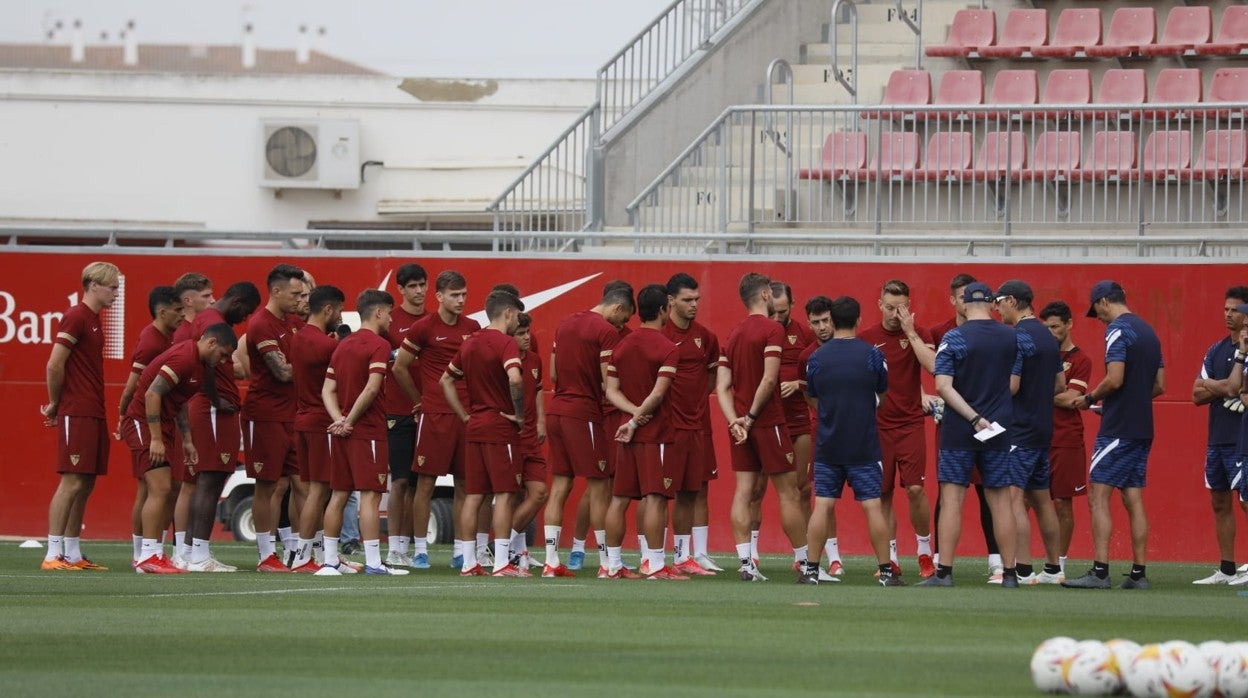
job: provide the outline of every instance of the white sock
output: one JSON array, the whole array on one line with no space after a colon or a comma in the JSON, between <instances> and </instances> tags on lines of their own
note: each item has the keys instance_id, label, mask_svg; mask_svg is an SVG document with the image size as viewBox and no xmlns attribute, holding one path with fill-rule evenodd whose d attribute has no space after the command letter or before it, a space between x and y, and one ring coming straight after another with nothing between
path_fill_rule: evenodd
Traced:
<instances>
[{"instance_id":1,"label":"white sock","mask_svg":"<svg viewBox=\"0 0 1248 698\"><path fill-rule=\"evenodd\" d=\"M692 553L695 556L705 556L709 553L707 547L709 532L709 526L694 526L691 531L693 548Z\"/></svg>"},{"instance_id":2,"label":"white sock","mask_svg":"<svg viewBox=\"0 0 1248 698\"><path fill-rule=\"evenodd\" d=\"M477 551L488 549L489 543L489 532L483 533L478 532L475 537Z\"/></svg>"},{"instance_id":3,"label":"white sock","mask_svg":"<svg viewBox=\"0 0 1248 698\"><path fill-rule=\"evenodd\" d=\"M759 530L751 530L750 551L750 557L753 559L759 559L758 543L759 537Z\"/></svg>"},{"instance_id":4,"label":"white sock","mask_svg":"<svg viewBox=\"0 0 1248 698\"><path fill-rule=\"evenodd\" d=\"M310 548L311 550L311 560L317 565L323 565L325 560L323 537L319 536L316 538L312 539Z\"/></svg>"},{"instance_id":5,"label":"white sock","mask_svg":"<svg viewBox=\"0 0 1248 698\"><path fill-rule=\"evenodd\" d=\"M160 541L162 545L167 541L168 534L167 530L161 532Z\"/></svg>"},{"instance_id":6,"label":"white sock","mask_svg":"<svg viewBox=\"0 0 1248 698\"><path fill-rule=\"evenodd\" d=\"M365 551L366 565L369 567L378 568L382 567L382 560L380 550L380 539L363 540L363 546Z\"/></svg>"},{"instance_id":7,"label":"white sock","mask_svg":"<svg viewBox=\"0 0 1248 698\"><path fill-rule=\"evenodd\" d=\"M257 536L256 540L259 558L262 562L270 556L275 554L275 547L274 540L271 533L266 532L257 532Z\"/></svg>"},{"instance_id":8,"label":"white sock","mask_svg":"<svg viewBox=\"0 0 1248 698\"><path fill-rule=\"evenodd\" d=\"M561 526L554 526L544 525L545 553L545 564L552 566L560 565L558 549L558 543L560 539L561 531Z\"/></svg>"},{"instance_id":9,"label":"white sock","mask_svg":"<svg viewBox=\"0 0 1248 698\"><path fill-rule=\"evenodd\" d=\"M608 552L608 570L611 572L615 572L623 567L622 557L622 548L618 546L610 546L607 548Z\"/></svg>"},{"instance_id":10,"label":"white sock","mask_svg":"<svg viewBox=\"0 0 1248 698\"><path fill-rule=\"evenodd\" d=\"M186 543L186 535L185 531L174 531L174 541L175 549L180 553L183 547Z\"/></svg>"},{"instance_id":11,"label":"white sock","mask_svg":"<svg viewBox=\"0 0 1248 698\"><path fill-rule=\"evenodd\" d=\"M752 564L752 557L751 544L749 543L736 544L737 555L743 566L748 566Z\"/></svg>"},{"instance_id":12,"label":"white sock","mask_svg":"<svg viewBox=\"0 0 1248 698\"><path fill-rule=\"evenodd\" d=\"M940 556L938 552L933 555L933 564L938 565L939 565L940 561Z\"/></svg>"},{"instance_id":13,"label":"white sock","mask_svg":"<svg viewBox=\"0 0 1248 698\"><path fill-rule=\"evenodd\" d=\"M192 541L190 563L203 563L208 561L211 557L209 540L195 539L193 537Z\"/></svg>"},{"instance_id":14,"label":"white sock","mask_svg":"<svg viewBox=\"0 0 1248 698\"><path fill-rule=\"evenodd\" d=\"M82 560L82 555L80 549L81 538L77 536L66 536L64 539L64 555L67 561L71 563L75 563Z\"/></svg>"},{"instance_id":15,"label":"white sock","mask_svg":"<svg viewBox=\"0 0 1248 698\"><path fill-rule=\"evenodd\" d=\"M495 555L494 562L493 571L499 571L510 564L510 558L511 542L509 538L500 538L494 540L494 551Z\"/></svg>"},{"instance_id":16,"label":"white sock","mask_svg":"<svg viewBox=\"0 0 1248 698\"><path fill-rule=\"evenodd\" d=\"M1065 570L1066 556L1059 556L1059 562L1060 572L1064 575Z\"/></svg>"},{"instance_id":17,"label":"white sock","mask_svg":"<svg viewBox=\"0 0 1248 698\"><path fill-rule=\"evenodd\" d=\"M665 555L662 548L653 548L648 551L649 568L652 575L665 567Z\"/></svg>"},{"instance_id":18,"label":"white sock","mask_svg":"<svg viewBox=\"0 0 1248 698\"><path fill-rule=\"evenodd\" d=\"M841 561L838 538L830 538L825 542L824 551L828 559L829 564L834 561Z\"/></svg>"},{"instance_id":19,"label":"white sock","mask_svg":"<svg viewBox=\"0 0 1248 698\"><path fill-rule=\"evenodd\" d=\"M388 537L388 552L401 553L401 537L392 535Z\"/></svg>"},{"instance_id":20,"label":"white sock","mask_svg":"<svg viewBox=\"0 0 1248 698\"><path fill-rule=\"evenodd\" d=\"M526 537L523 532L511 529L509 538L511 556L518 556L527 551L527 544Z\"/></svg>"},{"instance_id":21,"label":"white sock","mask_svg":"<svg viewBox=\"0 0 1248 698\"><path fill-rule=\"evenodd\" d=\"M177 547L178 553L183 559L188 560L190 559L192 552L192 546L191 539L183 532L183 540Z\"/></svg>"},{"instance_id":22,"label":"white sock","mask_svg":"<svg viewBox=\"0 0 1248 698\"><path fill-rule=\"evenodd\" d=\"M475 540L464 540L460 544L464 560L461 572L470 570L479 565L477 560Z\"/></svg>"},{"instance_id":23,"label":"white sock","mask_svg":"<svg viewBox=\"0 0 1248 698\"><path fill-rule=\"evenodd\" d=\"M413 556L421 554L427 555L428 551L428 543L426 538L422 537L413 538L412 549Z\"/></svg>"},{"instance_id":24,"label":"white sock","mask_svg":"<svg viewBox=\"0 0 1248 698\"><path fill-rule=\"evenodd\" d=\"M808 546L801 546L793 549L794 557L795 562L799 563L807 561L808 557Z\"/></svg>"},{"instance_id":25,"label":"white sock","mask_svg":"<svg viewBox=\"0 0 1248 698\"><path fill-rule=\"evenodd\" d=\"M296 553L292 565L292 569L307 563L311 560L312 552L312 541L303 537L299 537L295 549Z\"/></svg>"},{"instance_id":26,"label":"white sock","mask_svg":"<svg viewBox=\"0 0 1248 698\"><path fill-rule=\"evenodd\" d=\"M674 562L679 565L689 559L690 535L678 535L674 536Z\"/></svg>"},{"instance_id":27,"label":"white sock","mask_svg":"<svg viewBox=\"0 0 1248 698\"><path fill-rule=\"evenodd\" d=\"M988 564L990 568L995 567L1003 567L1002 560L1000 554L990 554L988 557Z\"/></svg>"},{"instance_id":28,"label":"white sock","mask_svg":"<svg viewBox=\"0 0 1248 698\"><path fill-rule=\"evenodd\" d=\"M637 534L638 546L638 550L642 551L646 550L649 546L649 542L644 534Z\"/></svg>"},{"instance_id":29,"label":"white sock","mask_svg":"<svg viewBox=\"0 0 1248 698\"><path fill-rule=\"evenodd\" d=\"M894 563L898 563L897 546L896 539L891 539L889 542L889 556L890 560Z\"/></svg>"},{"instance_id":30,"label":"white sock","mask_svg":"<svg viewBox=\"0 0 1248 698\"><path fill-rule=\"evenodd\" d=\"M48 535L48 548L45 556L45 560L52 561L62 556L64 551L64 539L61 535Z\"/></svg>"},{"instance_id":31,"label":"white sock","mask_svg":"<svg viewBox=\"0 0 1248 698\"><path fill-rule=\"evenodd\" d=\"M146 559L139 556L142 554L142 536L132 534L133 556L134 561L137 562Z\"/></svg>"},{"instance_id":32,"label":"white sock","mask_svg":"<svg viewBox=\"0 0 1248 698\"><path fill-rule=\"evenodd\" d=\"M144 561L154 556L162 554L162 545L155 539L141 539L140 561Z\"/></svg>"},{"instance_id":33,"label":"white sock","mask_svg":"<svg viewBox=\"0 0 1248 698\"><path fill-rule=\"evenodd\" d=\"M593 532L595 537L596 546L599 554L599 558L600 566L604 566L607 564L606 541L606 534L605 530L599 530L595 529Z\"/></svg>"},{"instance_id":34,"label":"white sock","mask_svg":"<svg viewBox=\"0 0 1248 698\"><path fill-rule=\"evenodd\" d=\"M575 553L577 552L584 553L586 546L586 541L583 539L578 539L574 537L572 543L571 552Z\"/></svg>"},{"instance_id":35,"label":"white sock","mask_svg":"<svg viewBox=\"0 0 1248 698\"><path fill-rule=\"evenodd\" d=\"M409 552L409 544L411 540L409 536L404 535L399 537L399 552L406 556Z\"/></svg>"},{"instance_id":36,"label":"white sock","mask_svg":"<svg viewBox=\"0 0 1248 698\"><path fill-rule=\"evenodd\" d=\"M920 536L916 535L917 555L931 555L931 540L930 536Z\"/></svg>"},{"instance_id":37,"label":"white sock","mask_svg":"<svg viewBox=\"0 0 1248 698\"><path fill-rule=\"evenodd\" d=\"M324 556L324 564L337 567L340 561L339 548L339 538L335 537L323 536Z\"/></svg>"},{"instance_id":38,"label":"white sock","mask_svg":"<svg viewBox=\"0 0 1248 698\"><path fill-rule=\"evenodd\" d=\"M288 551L295 548L297 544L296 540L293 534L292 528L288 526L289 527L279 527L277 530L277 537L281 540L284 550Z\"/></svg>"}]
</instances>

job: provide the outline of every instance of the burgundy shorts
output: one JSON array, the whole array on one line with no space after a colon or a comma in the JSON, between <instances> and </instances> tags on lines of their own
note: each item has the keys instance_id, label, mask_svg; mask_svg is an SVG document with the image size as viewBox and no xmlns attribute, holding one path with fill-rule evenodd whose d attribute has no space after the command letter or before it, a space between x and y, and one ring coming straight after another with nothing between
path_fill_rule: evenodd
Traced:
<instances>
[{"instance_id":1,"label":"burgundy shorts","mask_svg":"<svg viewBox=\"0 0 1248 698\"><path fill-rule=\"evenodd\" d=\"M349 438L333 437L331 444L330 486L333 491L348 491L355 490L379 492L386 492L389 473L388 458L388 440L384 437L377 439Z\"/></svg>"},{"instance_id":2,"label":"burgundy shorts","mask_svg":"<svg viewBox=\"0 0 1248 698\"><path fill-rule=\"evenodd\" d=\"M263 482L276 482L284 475L298 474L298 463L295 452L293 423L268 421L243 420L241 424L243 439L246 471L250 477Z\"/></svg>"},{"instance_id":3,"label":"burgundy shorts","mask_svg":"<svg viewBox=\"0 0 1248 698\"><path fill-rule=\"evenodd\" d=\"M439 476L449 474L459 477L464 475L466 463L466 444L464 432L465 423L456 414L433 414L421 413L417 425L414 461L412 465L412 474L420 476Z\"/></svg>"},{"instance_id":4,"label":"burgundy shorts","mask_svg":"<svg viewBox=\"0 0 1248 698\"><path fill-rule=\"evenodd\" d=\"M522 487L522 460L519 443L475 442L468 442L466 447L467 453L467 466L464 478L465 493L475 495L487 495L519 492Z\"/></svg>"},{"instance_id":5,"label":"burgundy shorts","mask_svg":"<svg viewBox=\"0 0 1248 698\"><path fill-rule=\"evenodd\" d=\"M296 458L299 465L299 477L305 482L314 482L324 484L330 484L331 464L330 445L333 437L325 432L301 432L295 432L295 442Z\"/></svg>"},{"instance_id":6,"label":"burgundy shorts","mask_svg":"<svg viewBox=\"0 0 1248 698\"><path fill-rule=\"evenodd\" d=\"M628 419L628 415L618 411L608 413L604 413L602 424L607 443L606 449L608 464L608 471L614 474L619 452L615 438L616 432Z\"/></svg>"},{"instance_id":7,"label":"burgundy shorts","mask_svg":"<svg viewBox=\"0 0 1248 698\"><path fill-rule=\"evenodd\" d=\"M618 445L617 467L613 483L613 496L636 499L650 495L660 495L668 499L674 498L679 485L676 470L683 470L683 465L678 465L678 461L686 460L679 451L684 451L669 443L630 443Z\"/></svg>"},{"instance_id":8,"label":"burgundy shorts","mask_svg":"<svg viewBox=\"0 0 1248 698\"><path fill-rule=\"evenodd\" d=\"M701 431L676 429L673 458L675 491L698 492L706 482L706 452L709 442Z\"/></svg>"},{"instance_id":9,"label":"burgundy shorts","mask_svg":"<svg viewBox=\"0 0 1248 698\"><path fill-rule=\"evenodd\" d=\"M147 472L153 468L150 458L150 438L148 425L144 422L130 418L124 418L121 424L121 431L122 439L129 448L131 455L132 476L137 480L142 480ZM169 432L162 432L167 455L173 448L173 434ZM166 467L170 465L167 460L156 467Z\"/></svg>"},{"instance_id":10,"label":"burgundy shorts","mask_svg":"<svg viewBox=\"0 0 1248 698\"><path fill-rule=\"evenodd\" d=\"M62 416L58 418L57 431L57 472L64 474L99 475L107 475L111 434L104 419L91 417L69 416Z\"/></svg>"},{"instance_id":11,"label":"burgundy shorts","mask_svg":"<svg viewBox=\"0 0 1248 698\"><path fill-rule=\"evenodd\" d=\"M795 455L790 437L784 425L776 425L769 427L752 427L746 441L740 445L733 443L731 452L732 456L732 467L735 472L761 472L767 475L777 475L795 471Z\"/></svg>"},{"instance_id":12,"label":"burgundy shorts","mask_svg":"<svg viewBox=\"0 0 1248 698\"><path fill-rule=\"evenodd\" d=\"M176 487L179 483L192 482L195 480L188 475L183 454L183 443L180 430L175 429L173 433L173 439L170 446L167 449L167 455L171 471L171 478Z\"/></svg>"},{"instance_id":13,"label":"burgundy shorts","mask_svg":"<svg viewBox=\"0 0 1248 698\"><path fill-rule=\"evenodd\" d=\"M608 451L613 450L615 441L607 436L602 423L559 415L549 415L547 419L548 439L550 446L550 464L553 475L594 479L605 479L613 476Z\"/></svg>"},{"instance_id":14,"label":"burgundy shorts","mask_svg":"<svg viewBox=\"0 0 1248 698\"><path fill-rule=\"evenodd\" d=\"M883 469L882 493L886 495L892 492L899 475L901 487L924 486L926 471L926 444L923 423L911 427L891 429L881 429L879 432Z\"/></svg>"},{"instance_id":15,"label":"burgundy shorts","mask_svg":"<svg viewBox=\"0 0 1248 698\"><path fill-rule=\"evenodd\" d=\"M527 450L522 447L522 478L524 482L540 482L548 484L550 479L550 467L540 448L533 450Z\"/></svg>"},{"instance_id":16,"label":"burgundy shorts","mask_svg":"<svg viewBox=\"0 0 1248 698\"><path fill-rule=\"evenodd\" d=\"M1087 494L1088 462L1085 447L1081 446L1056 446L1050 448L1050 494L1053 499L1068 499Z\"/></svg>"},{"instance_id":17,"label":"burgundy shorts","mask_svg":"<svg viewBox=\"0 0 1248 698\"><path fill-rule=\"evenodd\" d=\"M701 464L704 482L709 482L718 478L718 472L717 459L713 437L709 427L702 434L703 444L701 455Z\"/></svg>"},{"instance_id":18,"label":"burgundy shorts","mask_svg":"<svg viewBox=\"0 0 1248 698\"><path fill-rule=\"evenodd\" d=\"M794 440L803 435L811 435L812 427L809 408L801 392L799 392L788 398L782 400L782 405L790 438Z\"/></svg>"},{"instance_id":19,"label":"burgundy shorts","mask_svg":"<svg viewBox=\"0 0 1248 698\"><path fill-rule=\"evenodd\" d=\"M187 467L188 475L193 476L200 472L233 472L236 467L241 438L239 420L237 412L224 412L213 407L209 407L205 401L194 400L190 412L190 422L193 441L198 453L199 461L197 465Z\"/></svg>"}]
</instances>

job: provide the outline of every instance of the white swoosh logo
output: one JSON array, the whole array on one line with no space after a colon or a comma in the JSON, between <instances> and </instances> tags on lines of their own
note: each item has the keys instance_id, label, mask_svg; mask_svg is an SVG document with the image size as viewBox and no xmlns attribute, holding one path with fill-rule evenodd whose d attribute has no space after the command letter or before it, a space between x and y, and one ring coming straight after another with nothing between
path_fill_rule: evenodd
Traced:
<instances>
[{"instance_id":1,"label":"white swoosh logo","mask_svg":"<svg viewBox=\"0 0 1248 698\"><path fill-rule=\"evenodd\" d=\"M445 336L437 336L439 337L435 337L435 341L443 341L447 339L447 337Z\"/></svg>"},{"instance_id":2,"label":"white swoosh logo","mask_svg":"<svg viewBox=\"0 0 1248 698\"><path fill-rule=\"evenodd\" d=\"M874 345L875 348L879 348L885 346L886 342L882 342Z\"/></svg>"},{"instance_id":3,"label":"white swoosh logo","mask_svg":"<svg viewBox=\"0 0 1248 698\"><path fill-rule=\"evenodd\" d=\"M534 294L521 297L521 301L525 304L525 312L531 312L537 308L600 276L603 272L599 272ZM484 309L469 316L469 318L475 320L483 326L489 324Z\"/></svg>"},{"instance_id":4,"label":"white swoosh logo","mask_svg":"<svg viewBox=\"0 0 1248 698\"><path fill-rule=\"evenodd\" d=\"M1074 491L1078 492L1082 491L1086 489L1086 485L1082 485L1084 486L1077 486Z\"/></svg>"}]
</instances>

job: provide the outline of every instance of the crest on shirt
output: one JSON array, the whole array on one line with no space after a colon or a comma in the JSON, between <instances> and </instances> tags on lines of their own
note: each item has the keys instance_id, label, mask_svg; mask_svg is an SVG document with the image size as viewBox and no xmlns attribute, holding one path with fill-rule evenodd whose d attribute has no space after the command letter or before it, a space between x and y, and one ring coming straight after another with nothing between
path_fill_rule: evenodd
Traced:
<instances>
[{"instance_id":1,"label":"crest on shirt","mask_svg":"<svg viewBox=\"0 0 1248 698\"><path fill-rule=\"evenodd\" d=\"M1072 365L1070 361L1064 361L1062 365L1064 370L1062 371L1067 372L1071 369Z\"/></svg>"},{"instance_id":2,"label":"crest on shirt","mask_svg":"<svg viewBox=\"0 0 1248 698\"><path fill-rule=\"evenodd\" d=\"M672 478L663 478L663 483L664 489L670 489L672 484Z\"/></svg>"},{"instance_id":3,"label":"crest on shirt","mask_svg":"<svg viewBox=\"0 0 1248 698\"><path fill-rule=\"evenodd\" d=\"M387 475L386 473L379 473L377 476L380 485L384 485Z\"/></svg>"},{"instance_id":4,"label":"crest on shirt","mask_svg":"<svg viewBox=\"0 0 1248 698\"><path fill-rule=\"evenodd\" d=\"M253 467L257 474L262 472L264 466L263 462L253 462Z\"/></svg>"},{"instance_id":5,"label":"crest on shirt","mask_svg":"<svg viewBox=\"0 0 1248 698\"><path fill-rule=\"evenodd\" d=\"M531 371L532 375L535 380L539 378L539 369L537 368L532 368Z\"/></svg>"},{"instance_id":6,"label":"crest on shirt","mask_svg":"<svg viewBox=\"0 0 1248 698\"><path fill-rule=\"evenodd\" d=\"M387 427L392 430L395 427L396 421L395 419L388 419L387 422Z\"/></svg>"},{"instance_id":7,"label":"crest on shirt","mask_svg":"<svg viewBox=\"0 0 1248 698\"><path fill-rule=\"evenodd\" d=\"M222 464L227 464L231 457L231 453L220 453L219 456Z\"/></svg>"},{"instance_id":8,"label":"crest on shirt","mask_svg":"<svg viewBox=\"0 0 1248 698\"><path fill-rule=\"evenodd\" d=\"M702 341L700 337L694 337L693 340L695 344L695 346L699 348L699 349L702 348Z\"/></svg>"},{"instance_id":9,"label":"crest on shirt","mask_svg":"<svg viewBox=\"0 0 1248 698\"><path fill-rule=\"evenodd\" d=\"M80 454L72 454L68 457L72 465L77 466L80 461Z\"/></svg>"},{"instance_id":10,"label":"crest on shirt","mask_svg":"<svg viewBox=\"0 0 1248 698\"><path fill-rule=\"evenodd\" d=\"M792 452L787 452L786 455L786 459L791 465L794 461L794 453Z\"/></svg>"},{"instance_id":11,"label":"crest on shirt","mask_svg":"<svg viewBox=\"0 0 1248 698\"><path fill-rule=\"evenodd\" d=\"M597 465L600 472L605 472L607 465L607 460L599 460Z\"/></svg>"},{"instance_id":12,"label":"crest on shirt","mask_svg":"<svg viewBox=\"0 0 1248 698\"><path fill-rule=\"evenodd\" d=\"M904 338L899 340L900 342L900 346L904 349L908 348L909 346L909 340Z\"/></svg>"},{"instance_id":13,"label":"crest on shirt","mask_svg":"<svg viewBox=\"0 0 1248 698\"><path fill-rule=\"evenodd\" d=\"M797 336L792 334L786 336L787 339L790 344L791 345L795 345L797 340Z\"/></svg>"},{"instance_id":14,"label":"crest on shirt","mask_svg":"<svg viewBox=\"0 0 1248 698\"><path fill-rule=\"evenodd\" d=\"M461 335L461 339L463 340L467 340L470 336L469 334L463 334L465 335Z\"/></svg>"},{"instance_id":15,"label":"crest on shirt","mask_svg":"<svg viewBox=\"0 0 1248 698\"><path fill-rule=\"evenodd\" d=\"M426 457L423 455L417 455L417 467L423 467L425 463Z\"/></svg>"}]
</instances>

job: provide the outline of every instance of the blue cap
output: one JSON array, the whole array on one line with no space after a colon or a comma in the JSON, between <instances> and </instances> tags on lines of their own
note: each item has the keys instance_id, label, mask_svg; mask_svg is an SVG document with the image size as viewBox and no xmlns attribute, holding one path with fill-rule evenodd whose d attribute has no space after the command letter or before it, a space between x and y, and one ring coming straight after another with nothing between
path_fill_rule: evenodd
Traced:
<instances>
[{"instance_id":1,"label":"blue cap","mask_svg":"<svg viewBox=\"0 0 1248 698\"><path fill-rule=\"evenodd\" d=\"M1246 304L1241 304L1236 307L1234 311L1244 314L1248 314L1248 303L1244 303Z\"/></svg>"},{"instance_id":2,"label":"blue cap","mask_svg":"<svg viewBox=\"0 0 1248 698\"><path fill-rule=\"evenodd\" d=\"M1095 308L1096 303L1113 293L1118 292L1122 292L1123 288L1116 282L1111 280L1103 280L1096 283L1092 289L1090 296L1090 306L1086 316L1092 318L1098 317Z\"/></svg>"},{"instance_id":3,"label":"blue cap","mask_svg":"<svg viewBox=\"0 0 1248 698\"><path fill-rule=\"evenodd\" d=\"M992 302L994 298L992 290L987 284L980 282L973 282L965 287L963 294L963 301L968 303L975 302Z\"/></svg>"}]
</instances>

